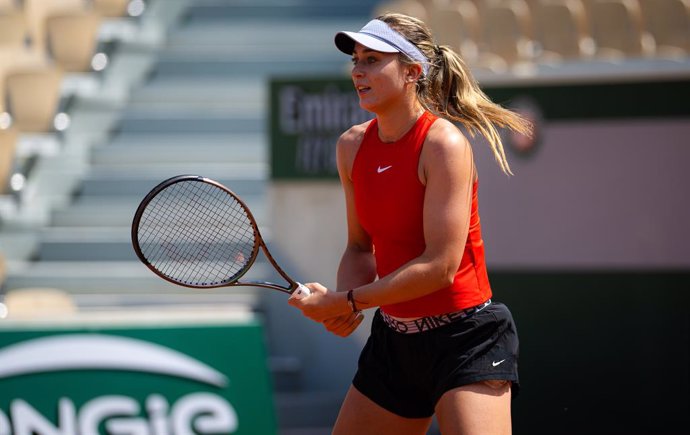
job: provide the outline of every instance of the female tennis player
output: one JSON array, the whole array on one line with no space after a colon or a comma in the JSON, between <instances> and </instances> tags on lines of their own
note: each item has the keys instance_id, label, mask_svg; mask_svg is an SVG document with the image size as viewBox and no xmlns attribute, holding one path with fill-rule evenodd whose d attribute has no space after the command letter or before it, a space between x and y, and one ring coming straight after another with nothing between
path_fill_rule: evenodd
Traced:
<instances>
[{"instance_id":1,"label":"female tennis player","mask_svg":"<svg viewBox=\"0 0 690 435\"><path fill-rule=\"evenodd\" d=\"M511 173L497 129L503 127L529 135L531 127L522 117L488 100L457 53L448 47L435 45L427 25L412 17L389 13L369 22L358 32L337 32L335 46L353 58L352 77L362 108L375 114L374 120L349 128L337 142L337 165L346 200L348 240L339 268L335 293L316 283L307 284L313 294L302 300L291 298L289 303L334 333L346 337L360 324L359 311L377 306L369 339L361 354L356 375L344 401L333 431L334 435L371 434L426 434L435 413L443 434L511 434L511 396L518 389L518 338L511 314L504 304L490 301L492 294L486 269L477 200L478 181L470 143L453 122L460 123L470 132L485 136L502 171Z\"/></svg>"}]
</instances>

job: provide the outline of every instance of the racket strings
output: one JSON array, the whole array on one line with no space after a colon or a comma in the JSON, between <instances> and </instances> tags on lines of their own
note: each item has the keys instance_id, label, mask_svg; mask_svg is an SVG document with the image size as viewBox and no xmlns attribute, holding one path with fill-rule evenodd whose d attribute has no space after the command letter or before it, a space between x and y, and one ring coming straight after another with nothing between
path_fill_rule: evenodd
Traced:
<instances>
[{"instance_id":1,"label":"racket strings","mask_svg":"<svg viewBox=\"0 0 690 435\"><path fill-rule=\"evenodd\" d=\"M195 221L190 225L188 229L193 239L198 240L198 249L191 252L185 252L185 254L190 256L190 260L198 263L202 261L206 268L205 270L210 276L222 278L221 269L216 266L221 258L218 257L223 251L218 249L212 249L216 246L210 234L200 225L199 221L209 224L212 227L217 225L218 213L214 213L207 202L208 197L204 197L199 186L194 186L193 194L185 205L183 212L183 216L192 216L192 213L198 213L195 217ZM196 270L191 268L183 268L184 262L179 262L175 272L187 273L186 279L189 280L193 279L193 275Z\"/></svg>"},{"instance_id":2,"label":"racket strings","mask_svg":"<svg viewBox=\"0 0 690 435\"><path fill-rule=\"evenodd\" d=\"M232 281L239 275L243 274L253 259L257 248L256 238L251 219L244 207L232 194L214 185L196 181L182 181L162 189L150 202L139 221L138 238L141 250L151 266L174 281L195 286L210 286Z\"/></svg>"}]
</instances>

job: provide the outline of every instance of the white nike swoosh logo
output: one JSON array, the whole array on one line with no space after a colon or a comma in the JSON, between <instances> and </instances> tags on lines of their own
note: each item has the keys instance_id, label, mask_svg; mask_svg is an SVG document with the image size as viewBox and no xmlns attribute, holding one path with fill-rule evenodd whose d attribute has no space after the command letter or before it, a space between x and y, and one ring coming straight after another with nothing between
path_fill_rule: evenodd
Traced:
<instances>
[{"instance_id":1,"label":"white nike swoosh logo","mask_svg":"<svg viewBox=\"0 0 690 435\"><path fill-rule=\"evenodd\" d=\"M65 334L38 338L6 346L0 350L0 380L26 374L78 369L119 370L136 371L169 375L194 380L224 388L228 383L228 379L221 373L209 366L187 355L161 345L132 338L97 334Z\"/></svg>"},{"instance_id":2,"label":"white nike swoosh logo","mask_svg":"<svg viewBox=\"0 0 690 435\"><path fill-rule=\"evenodd\" d=\"M377 170L377 173L381 173L391 168L393 166L391 165L384 167L379 166Z\"/></svg>"},{"instance_id":3,"label":"white nike swoosh logo","mask_svg":"<svg viewBox=\"0 0 690 435\"><path fill-rule=\"evenodd\" d=\"M501 364L506 360L504 359L499 361L495 362L497 361L492 362L492 366L495 367Z\"/></svg>"}]
</instances>

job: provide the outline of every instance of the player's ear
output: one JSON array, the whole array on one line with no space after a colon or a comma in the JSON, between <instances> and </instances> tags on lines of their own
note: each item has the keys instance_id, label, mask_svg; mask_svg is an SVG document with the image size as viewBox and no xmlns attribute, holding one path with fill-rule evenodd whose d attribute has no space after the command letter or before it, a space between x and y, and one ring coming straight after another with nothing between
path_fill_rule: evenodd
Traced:
<instances>
[{"instance_id":1,"label":"player's ear","mask_svg":"<svg viewBox=\"0 0 690 435\"><path fill-rule=\"evenodd\" d=\"M406 80L408 83L412 83L418 81L420 78L422 74L422 68L420 64L410 64L412 65L407 65L407 71Z\"/></svg>"}]
</instances>

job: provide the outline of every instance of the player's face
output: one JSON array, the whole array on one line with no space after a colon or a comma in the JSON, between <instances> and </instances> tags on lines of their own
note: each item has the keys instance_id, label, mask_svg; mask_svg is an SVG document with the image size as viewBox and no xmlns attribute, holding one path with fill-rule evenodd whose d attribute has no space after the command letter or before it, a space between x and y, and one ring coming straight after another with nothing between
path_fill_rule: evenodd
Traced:
<instances>
[{"instance_id":1,"label":"player's face","mask_svg":"<svg viewBox=\"0 0 690 435\"><path fill-rule=\"evenodd\" d=\"M405 73L404 66L399 62L399 53L385 53L372 50L356 43L352 57L353 66L351 71L352 79L360 100L360 106L365 110L376 113L398 103L400 99L404 97L405 83Z\"/></svg>"}]
</instances>

